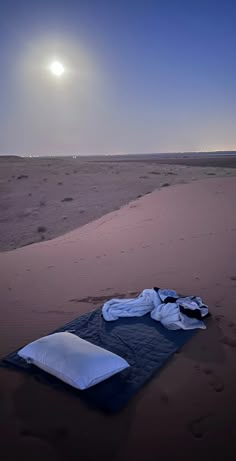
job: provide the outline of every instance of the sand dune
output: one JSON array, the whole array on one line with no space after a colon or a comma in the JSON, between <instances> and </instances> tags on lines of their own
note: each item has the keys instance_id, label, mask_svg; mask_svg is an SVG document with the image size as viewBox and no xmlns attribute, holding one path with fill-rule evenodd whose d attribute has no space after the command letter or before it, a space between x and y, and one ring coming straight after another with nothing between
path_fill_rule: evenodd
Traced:
<instances>
[{"instance_id":1,"label":"sand dune","mask_svg":"<svg viewBox=\"0 0 236 461\"><path fill-rule=\"evenodd\" d=\"M101 160L81 158L74 159L70 158L18 158L8 159L0 158L0 251L10 250L44 240L49 240L79 227L123 206L132 200L156 190L172 185L186 183L205 178L217 176L236 176L236 157L200 159L193 158L188 159L168 159L169 164L163 163L163 159L156 160L140 157L141 160L134 159L105 157Z\"/></svg>"},{"instance_id":2,"label":"sand dune","mask_svg":"<svg viewBox=\"0 0 236 461\"><path fill-rule=\"evenodd\" d=\"M0 369L1 421L1 453L4 459L33 460L108 460L113 459L117 461L134 459L138 461L199 460L206 456L208 460L233 460L236 421L235 384L236 312L234 306L236 283L236 221L235 206L236 178L213 178L161 189L131 202L116 210L60 237L0 254L0 284L1 300L0 329L0 356L32 340L114 296L132 296L144 289L155 285L175 289L182 293L200 295L209 306L212 316L208 323L208 329L197 334L167 366L138 393L126 408L117 415L109 416L90 410L81 402L70 395L53 390L29 377L16 372Z\"/></svg>"}]
</instances>

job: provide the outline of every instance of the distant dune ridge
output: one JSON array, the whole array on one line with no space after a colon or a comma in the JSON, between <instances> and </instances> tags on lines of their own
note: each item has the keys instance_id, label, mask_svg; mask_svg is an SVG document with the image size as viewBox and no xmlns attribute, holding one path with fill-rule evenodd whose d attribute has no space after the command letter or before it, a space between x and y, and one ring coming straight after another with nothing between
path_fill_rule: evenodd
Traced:
<instances>
[{"instance_id":1,"label":"distant dune ridge","mask_svg":"<svg viewBox=\"0 0 236 461\"><path fill-rule=\"evenodd\" d=\"M18 155L8 155L0 154L0 162L3 161L12 161L16 160L23 159L23 157Z\"/></svg>"}]
</instances>

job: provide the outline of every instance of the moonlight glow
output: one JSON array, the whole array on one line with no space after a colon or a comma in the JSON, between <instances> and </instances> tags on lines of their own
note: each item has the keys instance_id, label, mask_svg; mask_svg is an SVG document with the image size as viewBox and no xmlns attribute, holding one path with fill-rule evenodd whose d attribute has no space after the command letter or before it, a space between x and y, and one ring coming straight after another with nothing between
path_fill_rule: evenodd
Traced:
<instances>
[{"instance_id":1,"label":"moonlight glow","mask_svg":"<svg viewBox=\"0 0 236 461\"><path fill-rule=\"evenodd\" d=\"M58 61L53 61L50 65L50 67L49 68L52 74L57 77L61 77L63 74L65 70L63 64Z\"/></svg>"}]
</instances>

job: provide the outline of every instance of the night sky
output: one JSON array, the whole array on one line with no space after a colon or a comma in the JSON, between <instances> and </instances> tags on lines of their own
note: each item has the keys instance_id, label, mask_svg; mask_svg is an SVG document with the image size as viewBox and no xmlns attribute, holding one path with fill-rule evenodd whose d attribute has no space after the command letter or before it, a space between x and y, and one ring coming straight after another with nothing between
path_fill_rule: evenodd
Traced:
<instances>
[{"instance_id":1,"label":"night sky","mask_svg":"<svg viewBox=\"0 0 236 461\"><path fill-rule=\"evenodd\" d=\"M227 150L236 148L236 0L184 0L115 0L66 0L2 0L0 8L0 47L1 65L0 88L0 154L33 155L172 152L202 150ZM65 72L59 79L50 72L49 66L55 59L63 64Z\"/></svg>"}]
</instances>

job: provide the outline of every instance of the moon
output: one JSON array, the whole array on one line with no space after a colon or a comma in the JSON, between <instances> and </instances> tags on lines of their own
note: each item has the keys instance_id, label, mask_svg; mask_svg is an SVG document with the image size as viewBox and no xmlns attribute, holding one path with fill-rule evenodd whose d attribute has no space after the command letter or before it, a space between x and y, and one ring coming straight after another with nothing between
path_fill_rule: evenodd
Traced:
<instances>
[{"instance_id":1,"label":"moon","mask_svg":"<svg viewBox=\"0 0 236 461\"><path fill-rule=\"evenodd\" d=\"M52 74L57 77L61 77L64 73L65 71L64 67L62 63L58 61L54 61L50 64L49 68Z\"/></svg>"}]
</instances>

